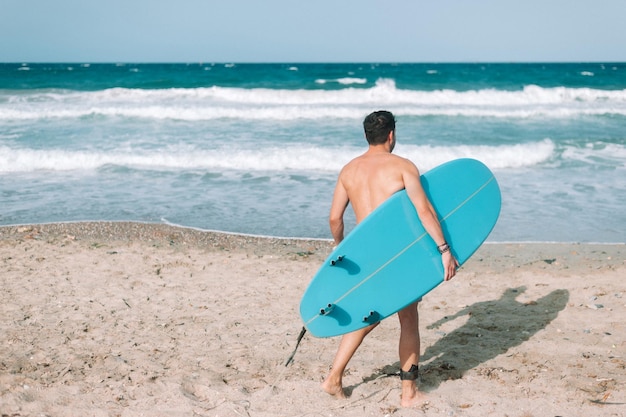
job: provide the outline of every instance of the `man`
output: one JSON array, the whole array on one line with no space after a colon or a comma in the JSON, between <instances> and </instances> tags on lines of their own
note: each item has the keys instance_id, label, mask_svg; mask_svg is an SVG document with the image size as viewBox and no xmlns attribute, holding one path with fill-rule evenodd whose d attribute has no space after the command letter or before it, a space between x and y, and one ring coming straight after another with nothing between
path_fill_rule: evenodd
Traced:
<instances>
[{"instance_id":1,"label":"man","mask_svg":"<svg viewBox=\"0 0 626 417\"><path fill-rule=\"evenodd\" d=\"M396 141L394 116L389 111L377 111L367 116L363 122L366 138L370 147L365 153L349 162L340 172L334 193L329 219L330 227L335 243L339 244L344 239L344 227L343 216L349 202L351 203L358 223L362 220L395 192L405 189L416 210L417 214L425 229L438 246L441 253L445 281L449 280L455 275L458 264L444 238L438 218L421 185L419 171L411 161L392 154ZM423 401L423 396L417 389L416 384L420 345L417 302L398 312L401 330L399 344L402 389L401 398L401 405L405 407L416 405ZM340 398L345 398L342 383L342 377L348 363L365 337L377 324L343 335L328 376L322 384L323 391Z\"/></svg>"}]
</instances>

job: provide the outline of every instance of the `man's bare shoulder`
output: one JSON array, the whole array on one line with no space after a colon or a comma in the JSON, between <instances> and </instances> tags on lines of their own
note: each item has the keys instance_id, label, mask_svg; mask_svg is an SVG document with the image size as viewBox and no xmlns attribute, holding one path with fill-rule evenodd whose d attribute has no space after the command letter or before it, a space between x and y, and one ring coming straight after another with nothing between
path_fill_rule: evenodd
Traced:
<instances>
[{"instance_id":1,"label":"man's bare shoulder","mask_svg":"<svg viewBox=\"0 0 626 417\"><path fill-rule=\"evenodd\" d=\"M357 165L359 160L362 156L359 156L351 160L343 166L340 172L339 177L340 178L348 174Z\"/></svg>"},{"instance_id":2,"label":"man's bare shoulder","mask_svg":"<svg viewBox=\"0 0 626 417\"><path fill-rule=\"evenodd\" d=\"M345 165L344 166L340 172L340 176L346 175L355 170L359 168L358 167L368 163L367 160L367 156L368 155L364 154L356 157L351 160Z\"/></svg>"},{"instance_id":3,"label":"man's bare shoulder","mask_svg":"<svg viewBox=\"0 0 626 417\"><path fill-rule=\"evenodd\" d=\"M393 158L395 158L395 160L402 161L402 163L405 163L413 165L413 162L407 158L404 157L396 154L391 154L389 155Z\"/></svg>"},{"instance_id":4,"label":"man's bare shoulder","mask_svg":"<svg viewBox=\"0 0 626 417\"><path fill-rule=\"evenodd\" d=\"M355 157L344 166L341 171L340 176L345 175L350 175L350 173L362 168L376 167L378 169L389 169L413 172L417 171L417 166L409 159L395 154L387 153L389 154L379 155L372 157L371 155L365 154Z\"/></svg>"},{"instance_id":5,"label":"man's bare shoulder","mask_svg":"<svg viewBox=\"0 0 626 417\"><path fill-rule=\"evenodd\" d=\"M404 173L413 174L418 173L418 169L415 163L413 163L410 159L394 154L389 155L394 158L392 160L395 166Z\"/></svg>"}]
</instances>

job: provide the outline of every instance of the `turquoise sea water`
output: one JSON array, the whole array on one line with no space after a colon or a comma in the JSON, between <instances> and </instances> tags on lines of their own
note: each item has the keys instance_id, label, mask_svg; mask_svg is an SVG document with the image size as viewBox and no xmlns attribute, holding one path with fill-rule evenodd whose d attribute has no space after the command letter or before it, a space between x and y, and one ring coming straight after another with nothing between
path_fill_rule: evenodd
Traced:
<instances>
[{"instance_id":1,"label":"turquoise sea water","mask_svg":"<svg viewBox=\"0 0 626 417\"><path fill-rule=\"evenodd\" d=\"M503 191L503 212L490 241L626 242L626 63L552 64L33 64L0 64L0 225L89 220L128 220L171 223L204 229L275 236L329 238L327 216L335 180L341 166L366 149L361 123L364 116L373 110L389 109L398 119L396 153L412 159L423 172L447 160L463 157L478 158L493 169Z\"/></svg>"}]
</instances>

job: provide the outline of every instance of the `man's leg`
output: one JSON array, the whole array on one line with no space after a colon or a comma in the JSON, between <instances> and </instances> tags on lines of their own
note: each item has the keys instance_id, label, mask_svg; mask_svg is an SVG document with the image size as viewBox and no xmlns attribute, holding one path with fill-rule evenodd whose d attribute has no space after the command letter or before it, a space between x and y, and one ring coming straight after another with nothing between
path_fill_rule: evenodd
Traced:
<instances>
[{"instance_id":1,"label":"man's leg","mask_svg":"<svg viewBox=\"0 0 626 417\"><path fill-rule=\"evenodd\" d=\"M322 384L322 389L329 394L341 398L345 398L345 394L343 390L342 379L346 366L362 342L365 337L378 323L355 331L342 336L339 347L336 354L329 374Z\"/></svg>"},{"instance_id":2,"label":"man's leg","mask_svg":"<svg viewBox=\"0 0 626 417\"><path fill-rule=\"evenodd\" d=\"M402 386L401 405L406 407L418 404L424 401L424 395L419 393L416 386L417 372L417 368L419 360L420 343L418 313L417 306L417 302L398 312L401 330L399 345L399 352L401 371L401 382Z\"/></svg>"}]
</instances>

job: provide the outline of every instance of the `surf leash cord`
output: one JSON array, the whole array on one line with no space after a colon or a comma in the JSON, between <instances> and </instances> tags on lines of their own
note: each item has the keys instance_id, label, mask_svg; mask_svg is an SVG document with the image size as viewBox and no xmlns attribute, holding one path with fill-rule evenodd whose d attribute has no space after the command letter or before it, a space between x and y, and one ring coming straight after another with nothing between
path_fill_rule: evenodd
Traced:
<instances>
[{"instance_id":1,"label":"surf leash cord","mask_svg":"<svg viewBox=\"0 0 626 417\"><path fill-rule=\"evenodd\" d=\"M304 336L306 332L306 328L303 326L297 339L296 345L294 350L287 360L285 364L285 368L286 367L292 362L295 355L302 339Z\"/></svg>"}]
</instances>

